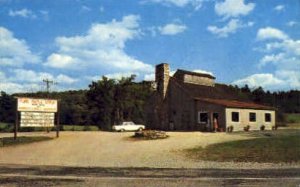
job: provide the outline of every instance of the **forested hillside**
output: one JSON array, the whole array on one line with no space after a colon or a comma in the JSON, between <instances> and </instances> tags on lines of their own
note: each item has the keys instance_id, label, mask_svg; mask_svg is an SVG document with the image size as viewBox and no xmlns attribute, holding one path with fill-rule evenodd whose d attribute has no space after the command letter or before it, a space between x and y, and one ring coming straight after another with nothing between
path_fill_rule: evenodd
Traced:
<instances>
[{"instance_id":1,"label":"forested hillside","mask_svg":"<svg viewBox=\"0 0 300 187\"><path fill-rule=\"evenodd\" d=\"M99 128L109 130L113 124L116 124L124 120L130 120L139 123L144 123L144 105L146 100L154 91L151 87L151 82L140 82L138 83L134 82L135 75L128 78L123 78L119 81L104 77L99 81L90 83L88 90L65 91L61 92L53 92L49 93L45 92L29 93L22 93L9 95L4 92L1 92L0 101L0 122L7 122L11 123L14 122L15 114L15 106L16 106L14 97L19 96L42 98L47 98L58 99L59 101L60 120L61 124L92 125L97 125Z\"/></svg>"},{"instance_id":2,"label":"forested hillside","mask_svg":"<svg viewBox=\"0 0 300 187\"><path fill-rule=\"evenodd\" d=\"M0 101L0 122L14 122L15 114L15 96L22 96L42 98L49 98L58 99L59 101L60 118L61 124L92 125L97 125L99 128L109 130L113 124L116 124L124 120L131 120L137 123L145 123L144 113L144 109L146 101L154 91L150 82L134 82L135 75L119 80L109 79L105 77L96 82L92 82L87 90L83 90L56 92L46 93L48 92L26 93L22 93L10 95L3 92L1 92ZM277 108L279 113L300 113L300 91L293 90L284 92L283 91L275 92L264 91L261 87L252 90L246 85L243 87L229 86L238 92L254 102L272 106Z\"/></svg>"}]
</instances>

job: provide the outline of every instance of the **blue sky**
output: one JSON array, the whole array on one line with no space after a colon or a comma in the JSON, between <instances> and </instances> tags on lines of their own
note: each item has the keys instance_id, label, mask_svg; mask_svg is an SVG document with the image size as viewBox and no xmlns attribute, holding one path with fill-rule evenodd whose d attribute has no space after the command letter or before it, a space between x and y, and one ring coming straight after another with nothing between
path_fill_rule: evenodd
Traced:
<instances>
[{"instance_id":1,"label":"blue sky","mask_svg":"<svg viewBox=\"0 0 300 187\"><path fill-rule=\"evenodd\" d=\"M86 89L92 80L99 80L103 75L114 78L136 74L138 80L154 80L154 68L156 64L163 62L169 63L173 72L178 68L192 71L212 73L220 83L243 85L247 84L253 88L260 86L266 89L274 91L281 90L300 89L300 0L266 0L262 1L246 0L126 0L119 1L107 0L76 0L55 0L51 1L31 0L0 0L0 90L10 93L19 92L32 92L44 89L42 80L46 78L54 80L58 83L53 90Z\"/></svg>"}]
</instances>

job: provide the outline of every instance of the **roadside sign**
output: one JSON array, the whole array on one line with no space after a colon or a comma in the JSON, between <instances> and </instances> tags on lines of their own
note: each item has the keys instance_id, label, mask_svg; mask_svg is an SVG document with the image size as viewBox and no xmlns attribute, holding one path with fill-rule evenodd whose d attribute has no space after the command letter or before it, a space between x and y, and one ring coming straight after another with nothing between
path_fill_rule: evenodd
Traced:
<instances>
[{"instance_id":1,"label":"roadside sign","mask_svg":"<svg viewBox=\"0 0 300 187\"><path fill-rule=\"evenodd\" d=\"M21 112L20 125L22 127L54 127L54 113L50 113L34 112Z\"/></svg>"},{"instance_id":2,"label":"roadside sign","mask_svg":"<svg viewBox=\"0 0 300 187\"><path fill-rule=\"evenodd\" d=\"M57 100L47 99L43 99L27 98L19 97L21 98L16 98L18 99L17 110L19 111L36 112L57 112Z\"/></svg>"},{"instance_id":3,"label":"roadside sign","mask_svg":"<svg viewBox=\"0 0 300 187\"><path fill-rule=\"evenodd\" d=\"M47 128L47 132L49 132L47 127L54 127L55 125L55 120L56 122L56 137L59 137L59 121L58 100L50 99L29 98L25 97L17 97L16 118L15 122L14 135L14 139L18 138L17 137L18 126L23 127L43 127ZM19 116L20 113L20 118Z\"/></svg>"}]
</instances>

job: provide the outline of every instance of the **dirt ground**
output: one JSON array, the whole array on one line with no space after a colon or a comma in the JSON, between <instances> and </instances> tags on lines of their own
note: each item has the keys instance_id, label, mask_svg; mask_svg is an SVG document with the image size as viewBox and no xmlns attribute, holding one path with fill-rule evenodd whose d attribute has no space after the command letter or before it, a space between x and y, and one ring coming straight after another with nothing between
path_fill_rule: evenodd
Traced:
<instances>
[{"instance_id":1,"label":"dirt ground","mask_svg":"<svg viewBox=\"0 0 300 187\"><path fill-rule=\"evenodd\" d=\"M129 137L133 136L133 132L119 133L97 131L99 132L60 132L60 138L48 141L34 143L9 147L0 148L0 164L46 165L69 166L96 167L139 167L162 168L224 168L243 169L290 168L300 168L300 165L295 164L255 163L214 162L208 161L197 161L189 159L182 152L183 149L192 148L196 146L206 146L210 144L227 141L252 138L243 134L209 133L193 132L168 132L169 138L160 140L133 140ZM36 133L19 133L18 136L31 135L36 135L55 136L54 132L47 134L44 132L38 132ZM7 136L13 136L12 132L11 134L0 134L0 137Z\"/></svg>"}]
</instances>

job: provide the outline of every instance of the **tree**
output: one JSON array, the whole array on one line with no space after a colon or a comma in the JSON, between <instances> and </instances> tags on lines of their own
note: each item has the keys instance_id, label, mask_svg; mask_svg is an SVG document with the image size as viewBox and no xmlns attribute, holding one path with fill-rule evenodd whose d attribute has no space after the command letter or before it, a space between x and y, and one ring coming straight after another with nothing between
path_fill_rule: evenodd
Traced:
<instances>
[{"instance_id":1,"label":"tree","mask_svg":"<svg viewBox=\"0 0 300 187\"><path fill-rule=\"evenodd\" d=\"M4 92L1 92L0 101L0 121L9 123L13 123L15 120L16 107L16 103L15 98L9 95Z\"/></svg>"},{"instance_id":2,"label":"tree","mask_svg":"<svg viewBox=\"0 0 300 187\"><path fill-rule=\"evenodd\" d=\"M111 79L107 79L109 78L103 76L102 79L89 85L89 89L86 95L88 100L88 103L90 111L90 121L94 124L98 125L101 129L108 130L110 130L113 123L112 116L114 105L114 103L113 99L115 88L115 80Z\"/></svg>"}]
</instances>

